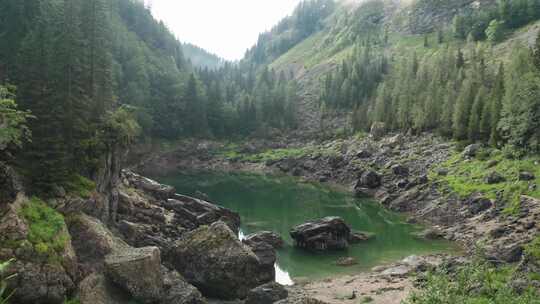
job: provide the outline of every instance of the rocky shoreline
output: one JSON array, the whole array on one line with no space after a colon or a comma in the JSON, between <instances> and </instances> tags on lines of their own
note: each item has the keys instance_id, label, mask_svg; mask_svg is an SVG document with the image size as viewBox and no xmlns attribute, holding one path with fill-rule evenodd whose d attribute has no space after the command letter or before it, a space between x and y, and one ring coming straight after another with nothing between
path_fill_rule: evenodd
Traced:
<instances>
[{"instance_id":1,"label":"rocky shoreline","mask_svg":"<svg viewBox=\"0 0 540 304\"><path fill-rule=\"evenodd\" d=\"M45 204L27 197L14 171L4 164L0 164L0 179L7 182L0 194L0 260L15 259L8 272L18 276L8 283L14 292L13 303L63 303L66 298L77 297L81 304L128 304L132 299L141 303L181 304L182 303L353 303L359 299L373 303L400 303L416 285L413 274L440 267L465 263L464 259L445 255L411 257L393 264L373 269L371 272L316 281L300 281L294 286L286 288L272 283L274 280L275 247L279 247L279 238L269 232L253 235L242 243L237 236L241 218L234 212L200 199L177 194L175 189L129 171L120 171L118 164L111 164L98 179L96 188L87 198L67 193L60 188ZM446 191L445 186L432 182L431 176L439 164L449 158L455 147L432 135L412 136L394 135L375 140L371 138L355 138L310 144L307 153L255 162L237 157L229 158L215 151L220 149L219 143L192 143L195 146L183 145L179 150L154 156L138 166L135 171L145 173L166 168L167 170L197 170L243 171L243 172L290 174L306 181L329 183L347 187L357 195L375 198L388 209L408 214L410 222L423 222L432 227L419 236L424 238L443 238L460 243L471 255L479 239L484 245L486 257L494 263L519 263L523 256L523 247L539 231L540 201L529 197L522 197L521 213L513 216L503 216L501 203L476 194L464 199ZM35 240L36 221L53 219L59 223L51 240ZM302 230L316 231L320 223L311 223L310 229L299 229L304 235L299 239L303 245L319 248L330 244L317 239L311 244L312 235ZM337 234L344 239L336 243L339 247L349 241L351 232L344 228ZM248 144L247 156L270 146ZM289 147L289 144L277 144L276 148Z\"/></svg>"},{"instance_id":2,"label":"rocky shoreline","mask_svg":"<svg viewBox=\"0 0 540 304\"><path fill-rule=\"evenodd\" d=\"M214 151L224 148L219 143L209 142L187 144L174 152L156 156L143 162L137 169L144 173L166 170L213 170L229 172L244 172L270 174L288 174L306 181L333 184L346 188L358 196L372 197L391 210L407 214L410 222L427 224L430 228L420 236L429 239L443 238L461 244L468 256L476 253L478 243L482 243L486 258L496 263L517 263L523 258L523 247L539 233L540 211L540 201L531 197L521 196L521 213L510 216L503 214L503 201L486 198L479 193L463 198L454 193L445 185L431 180L430 174L445 174L437 170L438 165L446 161L455 153L455 145L429 133L418 136L396 134L392 136L375 136L359 139L355 138L311 143L248 143L239 149L246 155L252 155L266 150L290 148L308 145L315 148L308 149L305 154L254 162L247 157L226 157ZM305 285L308 290L324 288L320 281ZM469 147L461 154L464 159L469 157L475 147ZM354 278L364 283L374 273ZM331 280L337 289L343 283L338 277ZM381 297L376 297L373 303L394 303L383 301ZM328 297L318 296L328 302L333 303ZM408 281L406 290L412 287ZM314 297L318 292L310 292Z\"/></svg>"}]
</instances>

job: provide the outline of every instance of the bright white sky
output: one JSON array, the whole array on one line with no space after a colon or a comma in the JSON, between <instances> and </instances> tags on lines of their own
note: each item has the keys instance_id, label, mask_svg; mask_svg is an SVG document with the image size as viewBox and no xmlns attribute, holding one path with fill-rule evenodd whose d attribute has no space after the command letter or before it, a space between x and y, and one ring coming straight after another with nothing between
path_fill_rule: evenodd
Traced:
<instances>
[{"instance_id":1,"label":"bright white sky","mask_svg":"<svg viewBox=\"0 0 540 304\"><path fill-rule=\"evenodd\" d=\"M259 33L268 30L284 17L291 14L296 6L302 0L145 0L151 3L153 14L157 19L163 20L176 35L180 41L192 43L229 60L236 60L242 58L246 50L256 43Z\"/></svg>"}]
</instances>

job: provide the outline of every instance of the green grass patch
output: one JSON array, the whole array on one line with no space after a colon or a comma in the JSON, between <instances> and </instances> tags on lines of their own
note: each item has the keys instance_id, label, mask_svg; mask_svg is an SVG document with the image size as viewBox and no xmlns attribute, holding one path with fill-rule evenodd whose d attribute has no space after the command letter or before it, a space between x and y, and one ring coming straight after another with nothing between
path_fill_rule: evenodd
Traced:
<instances>
[{"instance_id":1,"label":"green grass patch","mask_svg":"<svg viewBox=\"0 0 540 304\"><path fill-rule=\"evenodd\" d=\"M536 181L531 181L540 184L540 166L536 164L540 161L540 156L529 156L519 159L510 159L506 157L499 151L495 151L490 154L486 152L479 153L476 158L469 160L463 158L460 153L457 153L430 173L431 180L442 182L448 186L452 192L457 193L460 197L465 198L474 193L480 193L491 199L495 199L500 194L502 195L507 204L507 212L512 213L519 210L519 199L521 195L528 195L536 198L540 198L540 189L529 188L529 181L519 181L519 173L523 171L531 172L535 175ZM497 184L487 184L485 181L486 175L493 171L497 172L505 178L505 181ZM436 172L443 168L449 171L448 176L438 176ZM489 166L490 163L496 162L496 165Z\"/></svg>"},{"instance_id":2,"label":"green grass patch","mask_svg":"<svg viewBox=\"0 0 540 304\"><path fill-rule=\"evenodd\" d=\"M33 246L35 251L42 257L47 259L51 262L55 261L60 257L57 255L63 251L69 238L69 234L66 232L64 217L59 213L37 197L33 197L29 201L25 202L20 212L21 216L25 219L29 227L28 240Z\"/></svg>"},{"instance_id":3,"label":"green grass patch","mask_svg":"<svg viewBox=\"0 0 540 304\"><path fill-rule=\"evenodd\" d=\"M96 189L96 184L91 180L87 178L80 175L73 175L70 179L65 185L65 189L68 193L85 198L89 198L94 190Z\"/></svg>"},{"instance_id":4,"label":"green grass patch","mask_svg":"<svg viewBox=\"0 0 540 304\"><path fill-rule=\"evenodd\" d=\"M525 247L525 250L526 254L530 256L537 261L540 261L540 235L538 235L534 240Z\"/></svg>"},{"instance_id":5,"label":"green grass patch","mask_svg":"<svg viewBox=\"0 0 540 304\"><path fill-rule=\"evenodd\" d=\"M264 152L256 154L251 155L244 157L244 160L257 163L262 162L272 161L289 158L297 158L302 157L310 153L310 149L304 148L288 148L286 149L278 149L268 150Z\"/></svg>"},{"instance_id":6,"label":"green grass patch","mask_svg":"<svg viewBox=\"0 0 540 304\"><path fill-rule=\"evenodd\" d=\"M460 267L456 272L452 272L442 271L428 274L425 282L418 292L413 292L405 302L405 304L439 304L443 303L486 304L506 304L510 303L519 304L536 304L540 303L540 295L532 286L528 288L523 292L518 292L512 289L509 285L513 280L515 269L510 266L501 267L497 268L484 262L476 262L470 265Z\"/></svg>"}]
</instances>

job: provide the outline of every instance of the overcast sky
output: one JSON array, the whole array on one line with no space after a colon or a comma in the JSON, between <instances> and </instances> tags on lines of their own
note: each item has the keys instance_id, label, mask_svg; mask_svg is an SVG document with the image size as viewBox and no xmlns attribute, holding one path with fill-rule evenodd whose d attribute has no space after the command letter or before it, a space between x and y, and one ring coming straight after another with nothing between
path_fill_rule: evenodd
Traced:
<instances>
[{"instance_id":1,"label":"overcast sky","mask_svg":"<svg viewBox=\"0 0 540 304\"><path fill-rule=\"evenodd\" d=\"M204 48L228 60L234 60L242 58L246 49L255 44L259 33L269 29L285 16L290 15L300 0L146 0L151 3L153 13L156 18L163 20L182 42L189 42Z\"/></svg>"}]
</instances>

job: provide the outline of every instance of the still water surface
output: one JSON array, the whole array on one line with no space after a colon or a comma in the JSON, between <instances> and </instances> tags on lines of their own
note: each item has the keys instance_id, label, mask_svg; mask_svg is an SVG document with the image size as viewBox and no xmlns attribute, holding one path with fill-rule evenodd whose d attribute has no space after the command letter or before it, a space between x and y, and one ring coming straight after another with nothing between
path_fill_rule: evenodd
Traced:
<instances>
[{"instance_id":1,"label":"still water surface","mask_svg":"<svg viewBox=\"0 0 540 304\"><path fill-rule=\"evenodd\" d=\"M259 231L268 230L279 233L284 239L286 243L285 247L278 251L278 260L276 264L276 281L290 285L295 278L304 278L317 279L335 275L352 273L362 271L384 263L397 261L408 256L433 253L454 251L455 247L445 241L426 241L415 238L410 234L423 228L407 224L402 216L388 211L372 201L364 199L358 199L349 194L320 184L302 183L297 179L289 177L282 177L247 174L204 172L182 173L155 178L163 183L175 186L179 193L193 196L198 190L208 195L211 201L239 213L242 220L240 236ZM317 219L326 216L341 216L353 229L375 233L377 238L360 244L351 245L347 251L318 253L295 248L289 233L290 228L311 219ZM355 257L360 264L349 267L338 266L334 264L339 257Z\"/></svg>"}]
</instances>

